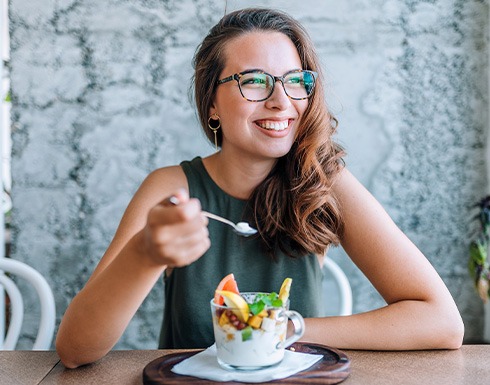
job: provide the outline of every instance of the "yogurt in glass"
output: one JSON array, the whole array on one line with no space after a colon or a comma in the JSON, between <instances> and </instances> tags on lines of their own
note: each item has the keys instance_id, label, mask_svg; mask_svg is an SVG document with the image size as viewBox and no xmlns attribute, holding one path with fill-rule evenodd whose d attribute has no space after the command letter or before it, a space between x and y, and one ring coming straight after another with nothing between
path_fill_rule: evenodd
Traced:
<instances>
[{"instance_id":1,"label":"yogurt in glass","mask_svg":"<svg viewBox=\"0 0 490 385\"><path fill-rule=\"evenodd\" d=\"M289 310L289 300L280 307L267 306L256 314L249 312L248 317L243 317L244 309L238 309L224 305L215 304L214 298L211 302L211 307L218 362L223 368L230 370L256 370L279 364L283 360L285 348L297 341L304 333L304 321L301 315L297 312ZM251 293L240 293L248 304L253 304L257 295L269 295L265 293ZM294 333L290 338L286 338L288 318L293 321Z\"/></svg>"}]
</instances>

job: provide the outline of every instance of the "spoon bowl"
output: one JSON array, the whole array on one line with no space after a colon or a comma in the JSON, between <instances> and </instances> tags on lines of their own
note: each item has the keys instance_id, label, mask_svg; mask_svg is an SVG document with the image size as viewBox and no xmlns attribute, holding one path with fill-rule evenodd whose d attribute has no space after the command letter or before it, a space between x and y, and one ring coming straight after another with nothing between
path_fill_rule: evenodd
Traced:
<instances>
[{"instance_id":1,"label":"spoon bowl","mask_svg":"<svg viewBox=\"0 0 490 385\"><path fill-rule=\"evenodd\" d=\"M241 236L247 237L256 234L257 230L252 227L246 222L241 222L235 223L229 220L215 214L203 211L203 215L211 219L217 220L230 226L233 228L235 233Z\"/></svg>"}]
</instances>

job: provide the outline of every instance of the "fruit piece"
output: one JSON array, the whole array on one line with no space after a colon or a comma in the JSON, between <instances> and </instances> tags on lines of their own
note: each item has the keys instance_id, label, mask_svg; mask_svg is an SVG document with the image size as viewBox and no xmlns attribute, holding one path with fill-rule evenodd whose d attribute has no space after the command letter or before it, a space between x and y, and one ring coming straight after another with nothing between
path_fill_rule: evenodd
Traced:
<instances>
[{"instance_id":1,"label":"fruit piece","mask_svg":"<svg viewBox=\"0 0 490 385\"><path fill-rule=\"evenodd\" d=\"M276 321L270 318L263 318L262 322L261 327L264 331L271 332L275 330L276 322Z\"/></svg>"},{"instance_id":2,"label":"fruit piece","mask_svg":"<svg viewBox=\"0 0 490 385\"><path fill-rule=\"evenodd\" d=\"M216 290L216 293L224 298L224 301L227 306L230 307L233 312L238 318L241 322L247 322L249 315L249 307L247 303L240 295L230 291Z\"/></svg>"},{"instance_id":3,"label":"fruit piece","mask_svg":"<svg viewBox=\"0 0 490 385\"><path fill-rule=\"evenodd\" d=\"M227 315L226 312L223 312L220 317L218 322L220 326L224 326L225 324L229 324L230 322L230 320Z\"/></svg>"},{"instance_id":4,"label":"fruit piece","mask_svg":"<svg viewBox=\"0 0 490 385\"><path fill-rule=\"evenodd\" d=\"M249 326L248 326L242 330L242 341L246 341L251 339L252 337L252 328Z\"/></svg>"},{"instance_id":5,"label":"fruit piece","mask_svg":"<svg viewBox=\"0 0 490 385\"><path fill-rule=\"evenodd\" d=\"M233 292L237 294L239 294L237 283L232 272L230 274L226 276L221 280L216 289L217 290L221 290ZM219 305L223 305L224 303L224 299L220 295L215 293L214 302L215 303Z\"/></svg>"},{"instance_id":6,"label":"fruit piece","mask_svg":"<svg viewBox=\"0 0 490 385\"><path fill-rule=\"evenodd\" d=\"M260 317L262 317L263 318L268 316L268 314L267 310L263 310L258 314L256 315Z\"/></svg>"},{"instance_id":7,"label":"fruit piece","mask_svg":"<svg viewBox=\"0 0 490 385\"><path fill-rule=\"evenodd\" d=\"M257 315L253 315L255 316L250 317L248 321L248 325L255 329L259 329L261 325L262 321L263 318Z\"/></svg>"},{"instance_id":8,"label":"fruit piece","mask_svg":"<svg viewBox=\"0 0 490 385\"><path fill-rule=\"evenodd\" d=\"M270 310L268 315L268 319L269 318L273 320L276 320L279 316L280 311L272 310Z\"/></svg>"},{"instance_id":9,"label":"fruit piece","mask_svg":"<svg viewBox=\"0 0 490 385\"><path fill-rule=\"evenodd\" d=\"M292 279L290 278L286 278L283 282L280 289L278 297L283 303L283 305L285 305L287 300L288 300L291 286L292 282Z\"/></svg>"}]
</instances>

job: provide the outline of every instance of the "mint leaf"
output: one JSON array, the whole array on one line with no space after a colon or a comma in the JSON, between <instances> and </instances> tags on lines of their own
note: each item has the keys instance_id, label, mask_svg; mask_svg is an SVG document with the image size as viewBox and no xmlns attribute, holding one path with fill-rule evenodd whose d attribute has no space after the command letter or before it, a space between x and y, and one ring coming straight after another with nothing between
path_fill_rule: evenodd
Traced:
<instances>
[{"instance_id":1,"label":"mint leaf","mask_svg":"<svg viewBox=\"0 0 490 385\"><path fill-rule=\"evenodd\" d=\"M254 302L254 303L249 305L249 310L255 315L259 314L265 307L265 303L262 301L258 301L260 302Z\"/></svg>"},{"instance_id":2,"label":"mint leaf","mask_svg":"<svg viewBox=\"0 0 490 385\"><path fill-rule=\"evenodd\" d=\"M263 311L266 306L273 307L282 307L284 302L278 298L278 294L274 292L267 294L261 293L256 296L253 303L248 306L252 314L256 315Z\"/></svg>"},{"instance_id":3,"label":"mint leaf","mask_svg":"<svg viewBox=\"0 0 490 385\"><path fill-rule=\"evenodd\" d=\"M269 295L264 293L263 293L259 293L255 296L254 301L254 303L256 303L261 301Z\"/></svg>"},{"instance_id":4,"label":"mint leaf","mask_svg":"<svg viewBox=\"0 0 490 385\"><path fill-rule=\"evenodd\" d=\"M273 307L282 307L283 305L283 303L281 299L276 299L272 301L271 302Z\"/></svg>"},{"instance_id":5,"label":"mint leaf","mask_svg":"<svg viewBox=\"0 0 490 385\"><path fill-rule=\"evenodd\" d=\"M271 293L263 297L262 299L267 306L274 306L273 303L275 301L278 299L278 294L274 292L271 292Z\"/></svg>"}]
</instances>

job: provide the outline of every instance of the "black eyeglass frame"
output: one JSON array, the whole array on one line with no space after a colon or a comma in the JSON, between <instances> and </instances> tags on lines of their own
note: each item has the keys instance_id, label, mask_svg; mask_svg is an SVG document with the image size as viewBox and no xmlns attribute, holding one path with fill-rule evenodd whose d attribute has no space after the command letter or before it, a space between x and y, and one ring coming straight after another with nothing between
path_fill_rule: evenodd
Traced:
<instances>
[{"instance_id":1,"label":"black eyeglass frame","mask_svg":"<svg viewBox=\"0 0 490 385\"><path fill-rule=\"evenodd\" d=\"M246 100L252 102L259 102L264 101L270 98L274 91L276 82L280 81L283 87L285 93L290 99L295 100L304 100L309 98L313 94L315 87L318 74L317 72L309 70L293 70L287 72L281 76L275 76L261 70L247 70L242 72L236 73L227 77L217 81L217 85L223 84L233 80L237 81L238 86L241 96ZM249 99L245 97L241 88L240 80L244 75L251 73L258 73L270 76L273 80L271 90L268 96L264 98L260 99ZM302 73L306 72L311 74L313 78L313 85L310 93L306 97L298 98L293 97L289 95L285 87L284 82L286 76L293 73Z\"/></svg>"}]
</instances>

